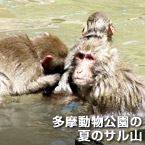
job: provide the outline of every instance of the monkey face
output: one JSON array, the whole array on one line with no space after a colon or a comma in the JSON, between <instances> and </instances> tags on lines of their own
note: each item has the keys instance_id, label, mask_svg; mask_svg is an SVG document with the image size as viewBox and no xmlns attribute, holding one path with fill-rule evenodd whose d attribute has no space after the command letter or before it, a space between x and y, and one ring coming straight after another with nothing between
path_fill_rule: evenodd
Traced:
<instances>
[{"instance_id":1,"label":"monkey face","mask_svg":"<svg viewBox=\"0 0 145 145\"><path fill-rule=\"evenodd\" d=\"M71 67L75 68L74 69L74 72L72 76L73 82L78 86L92 86L96 80L97 77L97 79L102 76L111 75L114 71L114 65L116 64L118 57L117 53L116 55L117 50L114 48L110 48L106 43L104 44L100 41L94 45L92 45L92 41L90 39L90 43L87 43L90 45L86 45L84 42L79 48L79 50L74 57L75 65Z\"/></svg>"},{"instance_id":2,"label":"monkey face","mask_svg":"<svg viewBox=\"0 0 145 145\"><path fill-rule=\"evenodd\" d=\"M73 75L73 80L76 85L80 86L84 86L90 84L92 84L94 80L93 81L93 76L92 69L96 61L95 57L92 54L84 53L79 52L76 56L75 60L77 65Z\"/></svg>"}]
</instances>

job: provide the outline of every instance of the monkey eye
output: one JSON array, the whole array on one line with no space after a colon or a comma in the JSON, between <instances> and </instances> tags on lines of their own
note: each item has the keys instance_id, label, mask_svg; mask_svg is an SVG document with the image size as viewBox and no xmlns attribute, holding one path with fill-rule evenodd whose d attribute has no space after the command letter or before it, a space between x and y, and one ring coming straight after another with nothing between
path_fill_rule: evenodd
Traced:
<instances>
[{"instance_id":1,"label":"monkey eye","mask_svg":"<svg viewBox=\"0 0 145 145\"><path fill-rule=\"evenodd\" d=\"M94 60L94 57L90 54L89 54L85 57L90 60Z\"/></svg>"},{"instance_id":2,"label":"monkey eye","mask_svg":"<svg viewBox=\"0 0 145 145\"><path fill-rule=\"evenodd\" d=\"M77 56L79 59L83 59L84 58L84 54L82 53L78 53Z\"/></svg>"}]
</instances>

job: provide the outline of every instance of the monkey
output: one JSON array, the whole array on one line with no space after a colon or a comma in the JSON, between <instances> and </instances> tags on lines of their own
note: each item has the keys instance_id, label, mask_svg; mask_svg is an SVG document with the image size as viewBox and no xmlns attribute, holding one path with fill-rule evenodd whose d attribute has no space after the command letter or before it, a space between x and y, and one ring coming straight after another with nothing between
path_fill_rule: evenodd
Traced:
<instances>
[{"instance_id":1,"label":"monkey","mask_svg":"<svg viewBox=\"0 0 145 145\"><path fill-rule=\"evenodd\" d=\"M86 41L92 37L93 37L100 40L105 43L108 43L111 47L112 43L112 37L114 34L114 28L112 20L105 15L101 12L95 12L89 16L87 20L87 24L83 24L82 35L82 36L79 40L77 44L72 47L65 60L65 65L64 70L65 68L65 73L62 75L61 80L60 80L58 85L55 89L54 93L56 94L63 93L64 91L68 93L66 94L72 94L72 91L69 85L69 83L62 83L64 82L68 82L68 78L69 74L70 73L68 68L71 67L71 62L77 51L77 49L80 49L77 46L81 44L80 43L84 42L82 40Z\"/></svg>"},{"instance_id":2,"label":"monkey","mask_svg":"<svg viewBox=\"0 0 145 145\"><path fill-rule=\"evenodd\" d=\"M113 113L122 114L126 112L136 114L140 110L145 110L145 84L144 79L136 75L130 67L124 62L120 60L116 49L111 47L108 43L104 43L98 39L92 38L86 41L82 40L78 46L78 50L75 55L71 62L71 66L69 67L68 82L62 82L65 83L69 83L71 91L81 98L89 102L95 109L96 114L106 114ZM67 84L63 85L67 87Z\"/></svg>"},{"instance_id":3,"label":"monkey","mask_svg":"<svg viewBox=\"0 0 145 145\"><path fill-rule=\"evenodd\" d=\"M99 39L105 43L107 42L107 43L109 42L111 46L112 44L112 37L114 34L114 28L112 20L105 15L101 12L96 12L92 14L88 17L87 21L87 25L84 24L83 27L82 34L82 38L80 38L80 40L82 39L86 40L90 38L90 37L94 37L98 39ZM79 44L76 44L73 48L72 46L71 52L75 52L73 53L69 53L68 55L70 55L66 58L66 62L69 62L71 61L67 58L71 58L71 55L76 54L75 53L76 52L75 48L78 48L75 46ZM65 65L65 69L66 68L69 66ZM68 63L66 64L70 65ZM79 41L78 43L80 43Z\"/></svg>"},{"instance_id":4,"label":"monkey","mask_svg":"<svg viewBox=\"0 0 145 145\"><path fill-rule=\"evenodd\" d=\"M66 46L58 37L54 36L51 35L45 32L44 35L47 36L47 44L45 41L45 39L38 38L35 40L35 44L36 48L34 49L38 48L37 53L38 51L38 55L41 61L41 64L44 70L44 74L49 75L47 74L51 74L60 73L58 74L62 75L64 71L64 60L68 53L68 50ZM50 96L52 92L57 85L59 83L55 83L55 85L54 85L50 87L50 86L43 90L43 96L46 97ZM40 50L38 46L43 46L44 49L40 49L42 50L42 54L41 55ZM47 50L47 48L46 44L49 46L49 50ZM46 56L45 56L46 54L50 54Z\"/></svg>"},{"instance_id":5,"label":"monkey","mask_svg":"<svg viewBox=\"0 0 145 145\"><path fill-rule=\"evenodd\" d=\"M38 56L41 61L42 66L44 69L44 73L47 74L51 74L55 73L59 71L60 75L61 74L63 73L64 61L64 60L68 53L68 50L65 44L57 37L52 35L45 32L43 38L39 37L38 38L33 40L33 41L35 45L35 51L36 51Z\"/></svg>"},{"instance_id":6,"label":"monkey","mask_svg":"<svg viewBox=\"0 0 145 145\"><path fill-rule=\"evenodd\" d=\"M111 42L110 44L110 38L104 42L105 39L96 37L90 35L89 37L85 37L85 36L81 39L79 41L72 49L69 53L65 61L65 67L66 71L63 75L59 83L54 92L57 93L57 89L61 89L71 94L73 93L80 98L90 103L92 106L93 113L100 115L113 114L111 115L118 114L138 114L142 111L145 112L145 82L143 77L138 76L128 64L119 58L117 49L113 47Z\"/></svg>"},{"instance_id":7,"label":"monkey","mask_svg":"<svg viewBox=\"0 0 145 145\"><path fill-rule=\"evenodd\" d=\"M14 36L3 38L0 39L0 96L7 95L13 95L11 96L26 94L35 93L43 90L50 87L54 86L59 80L60 76L59 72L63 71L64 63L64 59L67 55L68 51L66 45L57 37L46 33L36 38L32 39L30 39L27 35L25 36Z\"/></svg>"},{"instance_id":8,"label":"monkey","mask_svg":"<svg viewBox=\"0 0 145 145\"><path fill-rule=\"evenodd\" d=\"M103 40L104 41L108 41L112 42L112 37L114 34L114 28L112 20L108 17L102 13L100 12L96 12L92 14L88 17L87 24L85 24L83 25L82 36L87 37L96 37Z\"/></svg>"}]
</instances>

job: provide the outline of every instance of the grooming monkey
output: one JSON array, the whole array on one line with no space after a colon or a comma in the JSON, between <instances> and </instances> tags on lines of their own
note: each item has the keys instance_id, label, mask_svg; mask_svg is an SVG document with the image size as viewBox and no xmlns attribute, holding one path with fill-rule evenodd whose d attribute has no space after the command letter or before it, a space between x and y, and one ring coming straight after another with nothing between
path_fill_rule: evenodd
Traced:
<instances>
[{"instance_id":1,"label":"grooming monkey","mask_svg":"<svg viewBox=\"0 0 145 145\"><path fill-rule=\"evenodd\" d=\"M26 36L14 36L0 39L0 95L19 95L33 93L38 92L50 87L54 86L59 80L60 76L59 72L63 71L64 64L64 60L67 55L68 52L66 47L64 43L58 38L47 33L46 33L41 36L37 38L31 39L30 39Z\"/></svg>"}]
</instances>

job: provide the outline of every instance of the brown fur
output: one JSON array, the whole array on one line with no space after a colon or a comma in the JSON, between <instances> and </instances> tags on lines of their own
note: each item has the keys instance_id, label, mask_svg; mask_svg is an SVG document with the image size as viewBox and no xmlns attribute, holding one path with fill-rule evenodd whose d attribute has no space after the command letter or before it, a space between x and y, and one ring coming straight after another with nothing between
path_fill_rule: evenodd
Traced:
<instances>
[{"instance_id":1,"label":"brown fur","mask_svg":"<svg viewBox=\"0 0 145 145\"><path fill-rule=\"evenodd\" d=\"M112 20L107 17L107 16L100 12L96 12L92 14L88 17L88 18L86 27L82 30L82 33L84 37L97 37L98 39L102 39L104 41L110 41L111 43L112 39L112 35L113 35L114 31L114 26L113 28ZM111 32L112 32L113 32L112 34Z\"/></svg>"},{"instance_id":2,"label":"brown fur","mask_svg":"<svg viewBox=\"0 0 145 145\"><path fill-rule=\"evenodd\" d=\"M44 72L45 68L42 68L40 61L46 56L48 55L52 55L53 59L51 63L50 63L52 70L57 66L63 65L64 63L64 59L67 55L67 49L65 45L56 37L48 34L45 34L41 36L32 40L30 39L26 36L19 36L11 37L0 39L0 95L4 95L8 94L15 95L27 93L31 93L45 89L47 87L53 86L59 79L59 72L55 72L55 74L48 75L44 75Z\"/></svg>"},{"instance_id":3,"label":"brown fur","mask_svg":"<svg viewBox=\"0 0 145 145\"><path fill-rule=\"evenodd\" d=\"M92 37L87 40L86 39L86 38L80 40L79 44L75 47L75 55L74 53L70 52L71 58L67 58L66 60L70 60L71 61L66 61L67 70L67 71L62 77L59 87L63 86L63 90L72 92L81 97L81 98L90 102L95 110L93 111L97 114L106 114L111 113L111 114L115 113L122 114L127 112L136 114L139 110L143 110L145 109L144 104L145 106L145 84L142 77L136 75L131 68L129 68L127 64L119 59L117 52L117 50L111 46L108 42L104 43L103 41L93 37ZM94 55L97 59L96 63L93 68L92 72L94 75L94 81L92 84L88 84L88 86L81 86L75 84L72 77L77 64L74 62L76 62L75 57L78 52L85 53L89 52L90 53ZM68 62L69 64L68 66L67 64ZM72 56L71 53L73 54Z\"/></svg>"},{"instance_id":4,"label":"brown fur","mask_svg":"<svg viewBox=\"0 0 145 145\"><path fill-rule=\"evenodd\" d=\"M70 94L73 93L80 97L81 99L86 100L92 105L94 113L103 115L106 114L127 114L125 113L134 114L138 113L141 111L145 111L145 82L143 78L135 74L128 64L125 62L121 61L119 57L116 49L112 47L112 42L111 44L112 37L112 33L108 34L109 30L109 25L112 32L113 29L112 21L103 14L99 12L96 12L89 16L87 23L87 29L83 28L83 37L79 41L70 51L65 61L65 67L66 71L61 78L59 85L55 88L55 93L63 93L64 91ZM92 69L92 72L94 76L94 81L90 84L89 82L87 86L75 85L73 75L77 65L76 56L79 52L84 54L88 52L95 56L97 61L96 62Z\"/></svg>"}]
</instances>

